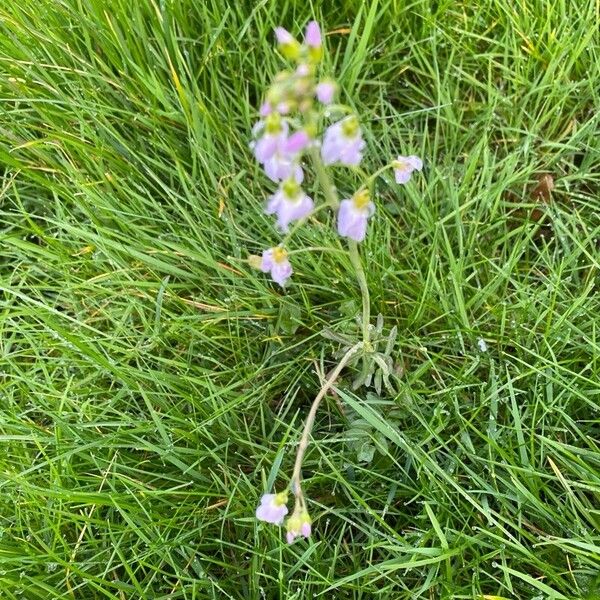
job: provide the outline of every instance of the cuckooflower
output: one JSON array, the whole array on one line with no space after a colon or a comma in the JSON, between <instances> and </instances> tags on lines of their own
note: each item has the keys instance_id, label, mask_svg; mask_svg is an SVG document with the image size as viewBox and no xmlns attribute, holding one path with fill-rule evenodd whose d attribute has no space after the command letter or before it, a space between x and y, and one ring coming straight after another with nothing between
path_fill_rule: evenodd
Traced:
<instances>
[{"instance_id":1,"label":"cuckooflower","mask_svg":"<svg viewBox=\"0 0 600 600\"><path fill-rule=\"evenodd\" d=\"M291 110L290 104L288 102L282 101L276 105L276 110L280 115L284 115L288 114Z\"/></svg>"},{"instance_id":2,"label":"cuckooflower","mask_svg":"<svg viewBox=\"0 0 600 600\"><path fill-rule=\"evenodd\" d=\"M321 33L319 25L316 21L310 21L307 26L305 36L305 42L307 46L315 48L317 47L321 47L322 44Z\"/></svg>"},{"instance_id":3,"label":"cuckooflower","mask_svg":"<svg viewBox=\"0 0 600 600\"><path fill-rule=\"evenodd\" d=\"M259 110L259 113L261 117L265 117L269 115L274 110L269 102L263 102Z\"/></svg>"},{"instance_id":4,"label":"cuckooflower","mask_svg":"<svg viewBox=\"0 0 600 600\"><path fill-rule=\"evenodd\" d=\"M285 180L280 186L278 190L270 197L265 211L268 215L273 214L277 214L277 224L282 232L287 232L289 228L289 223L296 220L301 219L308 215L313 210L313 200L305 194L295 179L291 178Z\"/></svg>"},{"instance_id":5,"label":"cuckooflower","mask_svg":"<svg viewBox=\"0 0 600 600\"><path fill-rule=\"evenodd\" d=\"M285 516L288 512L287 504L287 492L282 492L277 494L264 494L261 498L261 502L256 511L256 518L262 521L278 525L282 523Z\"/></svg>"},{"instance_id":6,"label":"cuckooflower","mask_svg":"<svg viewBox=\"0 0 600 600\"><path fill-rule=\"evenodd\" d=\"M263 251L262 260L260 266L261 271L265 273L270 272L273 280L281 286L284 286L288 278L292 275L293 271L292 267L289 261L287 252L284 248L277 246ZM267 498L266 503L270 507L274 501L266 497L274 495L264 495L263 499ZM287 512L287 506L281 514L282 518ZM273 514L270 512L261 512L261 514ZM257 509L257 518L261 519ZM283 498L282 493L277 497Z\"/></svg>"},{"instance_id":7,"label":"cuckooflower","mask_svg":"<svg viewBox=\"0 0 600 600\"><path fill-rule=\"evenodd\" d=\"M368 220L375 211L375 205L370 200L369 194L367 190L358 191L351 199L345 199L341 201L338 216L337 228L340 235L351 239L360 242L365 238Z\"/></svg>"},{"instance_id":8,"label":"cuckooflower","mask_svg":"<svg viewBox=\"0 0 600 600\"><path fill-rule=\"evenodd\" d=\"M323 161L326 165L332 164L338 162L348 166L357 166L360 162L362 158L362 151L365 145L358 120L354 115L332 124L326 131L321 149L321 154Z\"/></svg>"},{"instance_id":9,"label":"cuckooflower","mask_svg":"<svg viewBox=\"0 0 600 600\"><path fill-rule=\"evenodd\" d=\"M253 128L254 136L260 136L257 140L252 142L250 146L253 150L256 158L263 166L268 177L275 182L290 178L294 178L300 184L303 180L303 172L298 162L296 154L287 151L288 141L294 134L288 138L288 126L286 122L281 120L277 113L270 113L264 120L260 120ZM300 140L296 140L292 146L297 145Z\"/></svg>"},{"instance_id":10,"label":"cuckooflower","mask_svg":"<svg viewBox=\"0 0 600 600\"><path fill-rule=\"evenodd\" d=\"M423 161L418 157L414 155L411 155L406 157L402 156L398 156L396 160L392 162L394 170L395 179L398 184L405 184L410 180L413 170L421 171L423 167Z\"/></svg>"},{"instance_id":11,"label":"cuckooflower","mask_svg":"<svg viewBox=\"0 0 600 600\"><path fill-rule=\"evenodd\" d=\"M311 67L305 63L301 63L296 69L296 76L301 78L309 76L311 73Z\"/></svg>"},{"instance_id":12,"label":"cuckooflower","mask_svg":"<svg viewBox=\"0 0 600 600\"><path fill-rule=\"evenodd\" d=\"M297 183L302 183L304 175L301 166L292 158L282 151L277 150L270 159L263 164L265 172L270 179L275 182L281 181L292 177Z\"/></svg>"},{"instance_id":13,"label":"cuckooflower","mask_svg":"<svg viewBox=\"0 0 600 600\"><path fill-rule=\"evenodd\" d=\"M329 80L325 80L319 83L318 83L315 89L315 93L317 98L321 103L326 105L330 104L333 100L337 87L334 81Z\"/></svg>"},{"instance_id":14,"label":"cuckooflower","mask_svg":"<svg viewBox=\"0 0 600 600\"><path fill-rule=\"evenodd\" d=\"M256 158L259 163L263 164L273 156L279 147L287 138L288 126L286 122L281 120L280 116L277 113L271 112L265 118L258 121L254 126L252 131L255 136L260 136L257 140L251 143L251 147L253 150Z\"/></svg>"}]
</instances>

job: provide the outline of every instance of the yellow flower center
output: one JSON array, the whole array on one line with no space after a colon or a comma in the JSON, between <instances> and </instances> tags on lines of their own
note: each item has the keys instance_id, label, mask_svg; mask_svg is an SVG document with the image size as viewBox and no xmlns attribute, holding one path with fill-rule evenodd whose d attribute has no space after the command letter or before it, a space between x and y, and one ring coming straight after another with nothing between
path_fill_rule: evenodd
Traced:
<instances>
[{"instance_id":1,"label":"yellow flower center","mask_svg":"<svg viewBox=\"0 0 600 600\"><path fill-rule=\"evenodd\" d=\"M342 122L341 128L344 136L351 138L355 137L358 132L359 128L359 124L358 120L355 116L351 116Z\"/></svg>"},{"instance_id":2,"label":"yellow flower center","mask_svg":"<svg viewBox=\"0 0 600 600\"><path fill-rule=\"evenodd\" d=\"M405 161L398 160L394 160L392 164L392 165L394 169L402 170L407 170L409 166L407 162Z\"/></svg>"},{"instance_id":3,"label":"yellow flower center","mask_svg":"<svg viewBox=\"0 0 600 600\"><path fill-rule=\"evenodd\" d=\"M265 131L270 134L280 133L281 129L281 122L280 117L278 113L273 112L266 117L265 122Z\"/></svg>"},{"instance_id":4,"label":"yellow flower center","mask_svg":"<svg viewBox=\"0 0 600 600\"><path fill-rule=\"evenodd\" d=\"M273 249L272 255L274 262L278 263L282 263L286 260L288 255L287 251L283 248L278 246ZM276 500L279 504L283 504L287 502L287 492L282 492L279 494L277 494Z\"/></svg>"},{"instance_id":5,"label":"yellow flower center","mask_svg":"<svg viewBox=\"0 0 600 600\"><path fill-rule=\"evenodd\" d=\"M278 506L283 506L281 505L287 504L287 492L279 492L279 494L275 494L275 500L272 501ZM275 252L273 252L273 256L275 256Z\"/></svg>"},{"instance_id":6,"label":"yellow flower center","mask_svg":"<svg viewBox=\"0 0 600 600\"><path fill-rule=\"evenodd\" d=\"M354 205L357 209L364 209L368 206L370 202L370 197L368 189L362 189L355 193L353 197L353 201Z\"/></svg>"},{"instance_id":7,"label":"yellow flower center","mask_svg":"<svg viewBox=\"0 0 600 600\"><path fill-rule=\"evenodd\" d=\"M309 47L308 50L308 56L310 61L314 63L317 63L322 59L323 53L322 45L317 47Z\"/></svg>"},{"instance_id":8,"label":"yellow flower center","mask_svg":"<svg viewBox=\"0 0 600 600\"><path fill-rule=\"evenodd\" d=\"M301 188L294 178L289 178L282 183L282 190L287 199L293 200L297 198Z\"/></svg>"}]
</instances>

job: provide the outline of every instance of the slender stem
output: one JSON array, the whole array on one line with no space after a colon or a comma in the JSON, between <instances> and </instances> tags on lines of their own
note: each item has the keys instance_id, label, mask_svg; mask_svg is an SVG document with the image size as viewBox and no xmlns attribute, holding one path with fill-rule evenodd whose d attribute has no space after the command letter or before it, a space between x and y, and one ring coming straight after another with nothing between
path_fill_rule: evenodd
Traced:
<instances>
[{"instance_id":1,"label":"slender stem","mask_svg":"<svg viewBox=\"0 0 600 600\"><path fill-rule=\"evenodd\" d=\"M348 241L350 259L356 274L361 292L363 309L362 314L362 319L363 341L366 347L369 343L370 300L368 287L365 274L361 262L356 241L350 240ZM318 180L326 197L326 204L335 207L339 204L337 193L319 155L318 149L313 147L310 151L317 175Z\"/></svg>"},{"instance_id":2,"label":"slender stem","mask_svg":"<svg viewBox=\"0 0 600 600\"><path fill-rule=\"evenodd\" d=\"M353 240L348 241L350 259L355 270L361 291L362 301L362 321L363 341L366 347L369 343L370 331L369 332L370 318L370 302L369 291L363 267L359 255L357 242Z\"/></svg>"},{"instance_id":3,"label":"slender stem","mask_svg":"<svg viewBox=\"0 0 600 600\"><path fill-rule=\"evenodd\" d=\"M379 176L387 170L394 167L394 163L392 162L384 166L379 169L370 175L367 179L367 183L371 183Z\"/></svg>"},{"instance_id":4,"label":"slender stem","mask_svg":"<svg viewBox=\"0 0 600 600\"><path fill-rule=\"evenodd\" d=\"M322 386L319 392L313 401L305 423L301 439L298 448L292 476L292 490L294 494L302 500L303 496L301 485L301 469L303 460L308 444L310 434L314 424L316 414L319 406L322 399L333 384L343 369L355 353L363 347L363 342L359 342L350 348L344 355L339 363L329 377Z\"/></svg>"},{"instance_id":5,"label":"slender stem","mask_svg":"<svg viewBox=\"0 0 600 600\"><path fill-rule=\"evenodd\" d=\"M322 161L317 148L313 146L310 150L311 157L317 173L317 178L326 198L327 204L335 208L339 205L339 201L336 190L328 174Z\"/></svg>"}]
</instances>

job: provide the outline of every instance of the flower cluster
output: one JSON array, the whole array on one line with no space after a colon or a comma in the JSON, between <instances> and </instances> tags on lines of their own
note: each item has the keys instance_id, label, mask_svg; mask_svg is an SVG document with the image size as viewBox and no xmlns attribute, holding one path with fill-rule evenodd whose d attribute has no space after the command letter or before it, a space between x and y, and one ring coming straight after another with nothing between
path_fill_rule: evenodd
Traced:
<instances>
[{"instance_id":1,"label":"flower cluster","mask_svg":"<svg viewBox=\"0 0 600 600\"><path fill-rule=\"evenodd\" d=\"M313 21L308 24L302 44L281 26L274 30L280 53L293 63L293 68L281 71L275 78L259 111L260 119L254 126L251 147L257 160L270 180L278 184L278 189L269 197L265 210L265 214L275 216L278 229L285 234L290 234L290 223L303 223L315 210L315 202L301 187L305 178L303 159L304 153L309 153L325 167L332 165L358 167L362 161L365 143L358 117L351 112L343 117L349 108L342 105L332 106L338 87L332 78L318 78L319 65L323 55L323 40L319 25ZM326 199L332 209L337 210L337 230L340 236L360 243L366 235L368 221L375 211L375 205L370 199L370 180L351 197L340 201ZM274 281L284 286L293 271L283 244L264 251L259 265L263 272L270 272ZM400 157L392 163L398 183L407 183L413 170L421 170L422 162L416 156ZM326 128L321 140L318 136L325 106L328 114L335 113L337 107L343 116Z\"/></svg>"},{"instance_id":2,"label":"flower cluster","mask_svg":"<svg viewBox=\"0 0 600 600\"><path fill-rule=\"evenodd\" d=\"M288 513L287 502L288 496L287 492L281 492L277 494L264 494L261 499L261 502L256 511L256 519L276 525L281 525L285 517ZM309 538L311 534L311 529L312 521L301 497L297 496L294 510L291 516L287 519L286 526L287 531L286 536L287 542L291 544L299 537Z\"/></svg>"}]
</instances>

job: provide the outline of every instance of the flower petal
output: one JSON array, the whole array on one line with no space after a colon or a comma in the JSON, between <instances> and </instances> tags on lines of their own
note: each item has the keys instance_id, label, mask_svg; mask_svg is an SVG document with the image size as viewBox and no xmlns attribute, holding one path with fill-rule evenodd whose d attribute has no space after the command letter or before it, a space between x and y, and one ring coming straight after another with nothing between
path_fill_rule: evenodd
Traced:
<instances>
[{"instance_id":1,"label":"flower petal","mask_svg":"<svg viewBox=\"0 0 600 600\"><path fill-rule=\"evenodd\" d=\"M321 103L326 105L330 104L333 100L335 94L336 88L335 83L328 81L323 81L318 84L315 89L315 93L317 98Z\"/></svg>"},{"instance_id":2,"label":"flower petal","mask_svg":"<svg viewBox=\"0 0 600 600\"><path fill-rule=\"evenodd\" d=\"M320 47L322 43L321 34L319 25L316 21L310 21L307 26L305 36L305 40L306 44L310 47Z\"/></svg>"}]
</instances>

